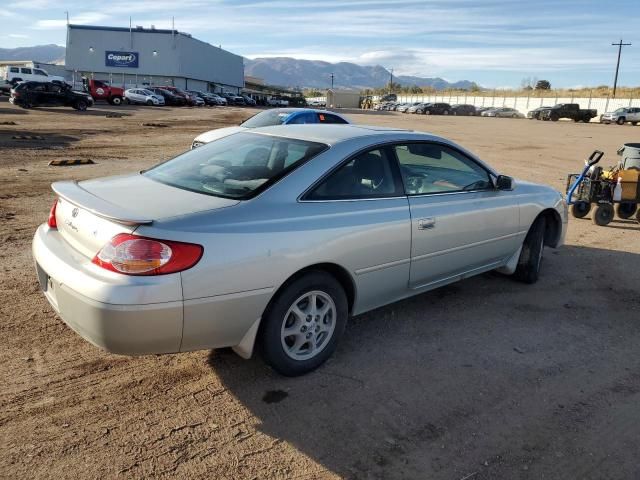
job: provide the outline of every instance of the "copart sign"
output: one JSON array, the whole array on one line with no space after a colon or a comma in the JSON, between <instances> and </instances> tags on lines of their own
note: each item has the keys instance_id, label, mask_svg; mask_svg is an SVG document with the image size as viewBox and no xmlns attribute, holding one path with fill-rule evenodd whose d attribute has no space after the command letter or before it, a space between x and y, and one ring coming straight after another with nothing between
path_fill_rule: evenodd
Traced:
<instances>
[{"instance_id":1,"label":"copart sign","mask_svg":"<svg viewBox=\"0 0 640 480\"><path fill-rule=\"evenodd\" d=\"M138 68L138 60L139 57L138 52L127 52L109 51L105 51L105 65L109 67L115 67Z\"/></svg>"}]
</instances>

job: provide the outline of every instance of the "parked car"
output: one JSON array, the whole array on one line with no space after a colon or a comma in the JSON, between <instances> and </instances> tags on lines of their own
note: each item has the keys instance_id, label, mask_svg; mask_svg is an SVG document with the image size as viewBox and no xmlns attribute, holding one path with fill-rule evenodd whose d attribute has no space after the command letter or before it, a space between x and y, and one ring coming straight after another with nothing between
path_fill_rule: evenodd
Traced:
<instances>
[{"instance_id":1,"label":"parked car","mask_svg":"<svg viewBox=\"0 0 640 480\"><path fill-rule=\"evenodd\" d=\"M163 88L155 87L150 87L147 89L156 94L162 96L165 102L165 105L174 106L183 106L187 103L185 98L181 96L176 95L172 92Z\"/></svg>"},{"instance_id":2,"label":"parked car","mask_svg":"<svg viewBox=\"0 0 640 480\"><path fill-rule=\"evenodd\" d=\"M145 104L151 106L164 106L165 102L164 97L158 94L147 89L141 88L136 88L132 89L129 89L124 92L126 104Z\"/></svg>"},{"instance_id":3,"label":"parked car","mask_svg":"<svg viewBox=\"0 0 640 480\"><path fill-rule=\"evenodd\" d=\"M422 113L422 109L425 103L421 102L414 102L406 111L406 113L416 114L417 113Z\"/></svg>"},{"instance_id":4,"label":"parked car","mask_svg":"<svg viewBox=\"0 0 640 480\"><path fill-rule=\"evenodd\" d=\"M158 88L168 91L174 95L180 97L184 99L184 104L190 106L196 106L195 96L193 97L185 91L179 88L171 86L158 86ZM203 101L200 105L204 105Z\"/></svg>"},{"instance_id":5,"label":"parked car","mask_svg":"<svg viewBox=\"0 0 640 480\"><path fill-rule=\"evenodd\" d=\"M210 106L217 105L217 103L213 97L208 93L206 92L194 91L189 90L191 91L187 91L187 93L193 96L200 98L203 102L204 105L206 105Z\"/></svg>"},{"instance_id":6,"label":"parked car","mask_svg":"<svg viewBox=\"0 0 640 480\"><path fill-rule=\"evenodd\" d=\"M288 107L289 103L287 100L277 97L272 97L267 100L267 104L268 106L277 107Z\"/></svg>"},{"instance_id":7,"label":"parked car","mask_svg":"<svg viewBox=\"0 0 640 480\"><path fill-rule=\"evenodd\" d=\"M91 95L94 101L103 100L112 105L119 105L122 103L124 96L124 89L119 87L114 87L105 81L83 78L83 87L85 91Z\"/></svg>"},{"instance_id":8,"label":"parked car","mask_svg":"<svg viewBox=\"0 0 640 480\"><path fill-rule=\"evenodd\" d=\"M397 102L397 95L392 93L388 94L386 94L382 96L379 100L382 102Z\"/></svg>"},{"instance_id":9,"label":"parked car","mask_svg":"<svg viewBox=\"0 0 640 480\"><path fill-rule=\"evenodd\" d=\"M216 93L213 93L211 94L217 103L217 104L221 106L225 106L229 104L228 103L227 99Z\"/></svg>"},{"instance_id":10,"label":"parked car","mask_svg":"<svg viewBox=\"0 0 640 480\"><path fill-rule=\"evenodd\" d=\"M540 114L543 110L547 110L551 108L550 106L541 106L528 112L527 113L527 118L539 120L540 118Z\"/></svg>"},{"instance_id":11,"label":"parked car","mask_svg":"<svg viewBox=\"0 0 640 480\"><path fill-rule=\"evenodd\" d=\"M304 108L280 108L278 109L266 110L256 114L240 124L239 126L220 128L205 132L197 136L192 142L191 149L196 148L222 137L256 128L271 126L294 124L347 124L352 123L345 117L332 111Z\"/></svg>"},{"instance_id":12,"label":"parked car","mask_svg":"<svg viewBox=\"0 0 640 480\"><path fill-rule=\"evenodd\" d=\"M51 82L56 81L62 83L66 83L65 79L60 76L49 75L46 70L39 68L26 67L13 65L7 65L2 67L2 73L1 78L11 85L15 85L20 82L30 81L43 82Z\"/></svg>"},{"instance_id":13,"label":"parked car","mask_svg":"<svg viewBox=\"0 0 640 480\"><path fill-rule=\"evenodd\" d=\"M68 84L59 82L42 82L29 81L18 83L11 91L11 96L9 100L12 104L20 106L24 108L31 108L41 106L69 106L80 111L84 111L94 104L93 98L88 94L84 92L73 91Z\"/></svg>"},{"instance_id":14,"label":"parked car","mask_svg":"<svg viewBox=\"0 0 640 480\"><path fill-rule=\"evenodd\" d=\"M568 118L578 122L583 121L588 123L593 118L597 116L597 109L580 109L579 104L571 103L565 104L558 104L550 108L541 110L539 114L539 118L545 121L551 120L552 121L557 121L562 118Z\"/></svg>"},{"instance_id":15,"label":"parked car","mask_svg":"<svg viewBox=\"0 0 640 480\"><path fill-rule=\"evenodd\" d=\"M35 231L32 250L41 291L64 322L88 341L108 351L127 355L158 354L230 347L247 359L258 346L264 359L279 373L295 377L321 366L333 353L350 317L487 271L498 270L526 283L538 281L545 246L561 246L567 227L566 203L560 193L546 186L512 180L450 140L425 133L351 125L333 126L286 125L230 135L141 172L94 180L57 182L51 185L57 196L47 222Z\"/></svg>"},{"instance_id":16,"label":"parked car","mask_svg":"<svg viewBox=\"0 0 640 480\"><path fill-rule=\"evenodd\" d=\"M325 103L319 100L311 100L307 102L309 106L314 107L324 107L325 105Z\"/></svg>"},{"instance_id":17,"label":"parked car","mask_svg":"<svg viewBox=\"0 0 640 480\"><path fill-rule=\"evenodd\" d=\"M256 106L257 104L257 103L254 99L247 95L241 95L241 96L244 100L245 104L249 106Z\"/></svg>"},{"instance_id":18,"label":"parked car","mask_svg":"<svg viewBox=\"0 0 640 480\"><path fill-rule=\"evenodd\" d=\"M451 112L451 106L447 103L426 103L423 108L423 113L427 115L449 115Z\"/></svg>"},{"instance_id":19,"label":"parked car","mask_svg":"<svg viewBox=\"0 0 640 480\"><path fill-rule=\"evenodd\" d=\"M476 108L474 105L466 104L455 104L451 106L451 114L459 116L476 116Z\"/></svg>"},{"instance_id":20,"label":"parked car","mask_svg":"<svg viewBox=\"0 0 640 480\"><path fill-rule=\"evenodd\" d=\"M403 103L396 108L396 111L403 113L407 112L407 110L414 104L408 103Z\"/></svg>"},{"instance_id":21,"label":"parked car","mask_svg":"<svg viewBox=\"0 0 640 480\"><path fill-rule=\"evenodd\" d=\"M13 86L13 85L5 80L1 79L0 80L0 95L10 95L10 91Z\"/></svg>"},{"instance_id":22,"label":"parked car","mask_svg":"<svg viewBox=\"0 0 640 480\"><path fill-rule=\"evenodd\" d=\"M489 110L492 110L497 107L484 106L482 107L476 107L476 116L481 116L482 114L483 113Z\"/></svg>"},{"instance_id":23,"label":"parked car","mask_svg":"<svg viewBox=\"0 0 640 480\"><path fill-rule=\"evenodd\" d=\"M618 125L622 125L627 122L633 123L631 124L635 126L640 122L640 108L636 107L627 107L625 108L620 108L612 112L606 112L600 116L600 123L610 124L611 123L617 123Z\"/></svg>"},{"instance_id":24,"label":"parked car","mask_svg":"<svg viewBox=\"0 0 640 480\"><path fill-rule=\"evenodd\" d=\"M496 108L482 112L481 116L490 117L515 118L524 118L525 116L517 110L513 108L507 107L500 107Z\"/></svg>"}]
</instances>

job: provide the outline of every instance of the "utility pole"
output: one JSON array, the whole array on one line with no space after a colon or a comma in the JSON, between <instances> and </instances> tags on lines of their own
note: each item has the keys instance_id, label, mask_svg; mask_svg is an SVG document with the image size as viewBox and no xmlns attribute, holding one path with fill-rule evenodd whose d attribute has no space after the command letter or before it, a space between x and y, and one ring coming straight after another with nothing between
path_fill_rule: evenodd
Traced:
<instances>
[{"instance_id":1,"label":"utility pole","mask_svg":"<svg viewBox=\"0 0 640 480\"><path fill-rule=\"evenodd\" d=\"M389 93L392 93L393 79L393 68L390 68L390 76L389 89Z\"/></svg>"},{"instance_id":2,"label":"utility pole","mask_svg":"<svg viewBox=\"0 0 640 480\"><path fill-rule=\"evenodd\" d=\"M331 88L333 91L334 85L334 73L332 73L330 74L331 82Z\"/></svg>"},{"instance_id":3,"label":"utility pole","mask_svg":"<svg viewBox=\"0 0 640 480\"><path fill-rule=\"evenodd\" d=\"M620 61L621 57L621 51L623 46L629 46L633 45L630 43L623 43L621 38L620 43L614 43L610 44L613 46L617 46L619 47L618 52L617 62L613 89L613 97L615 98L617 86L618 77Z\"/></svg>"}]
</instances>

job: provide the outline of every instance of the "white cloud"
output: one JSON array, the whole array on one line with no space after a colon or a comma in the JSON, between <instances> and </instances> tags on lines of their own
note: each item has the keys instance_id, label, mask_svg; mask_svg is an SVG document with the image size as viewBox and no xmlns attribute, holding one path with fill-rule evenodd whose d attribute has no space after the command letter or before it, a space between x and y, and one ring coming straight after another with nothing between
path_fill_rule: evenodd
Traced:
<instances>
[{"instance_id":1,"label":"white cloud","mask_svg":"<svg viewBox=\"0 0 640 480\"><path fill-rule=\"evenodd\" d=\"M76 15L71 15L69 21L73 24L83 25L86 24L98 24L105 21L111 16L100 12L84 12ZM37 20L33 28L37 30L51 30L63 28L67 25L66 17L59 19L51 19Z\"/></svg>"}]
</instances>

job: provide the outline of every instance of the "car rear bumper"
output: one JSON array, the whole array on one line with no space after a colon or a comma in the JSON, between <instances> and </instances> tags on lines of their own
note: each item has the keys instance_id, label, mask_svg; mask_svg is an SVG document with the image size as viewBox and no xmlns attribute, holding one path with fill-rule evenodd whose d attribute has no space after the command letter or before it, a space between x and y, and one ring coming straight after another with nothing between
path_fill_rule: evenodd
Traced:
<instances>
[{"instance_id":1,"label":"car rear bumper","mask_svg":"<svg viewBox=\"0 0 640 480\"><path fill-rule=\"evenodd\" d=\"M133 355L179 352L181 346L183 323L183 306L179 274L150 277L134 277L103 271L66 244L57 230L42 225L37 230L33 241L32 250L41 287L46 298L65 323L85 339L95 345L113 353Z\"/></svg>"}]
</instances>

